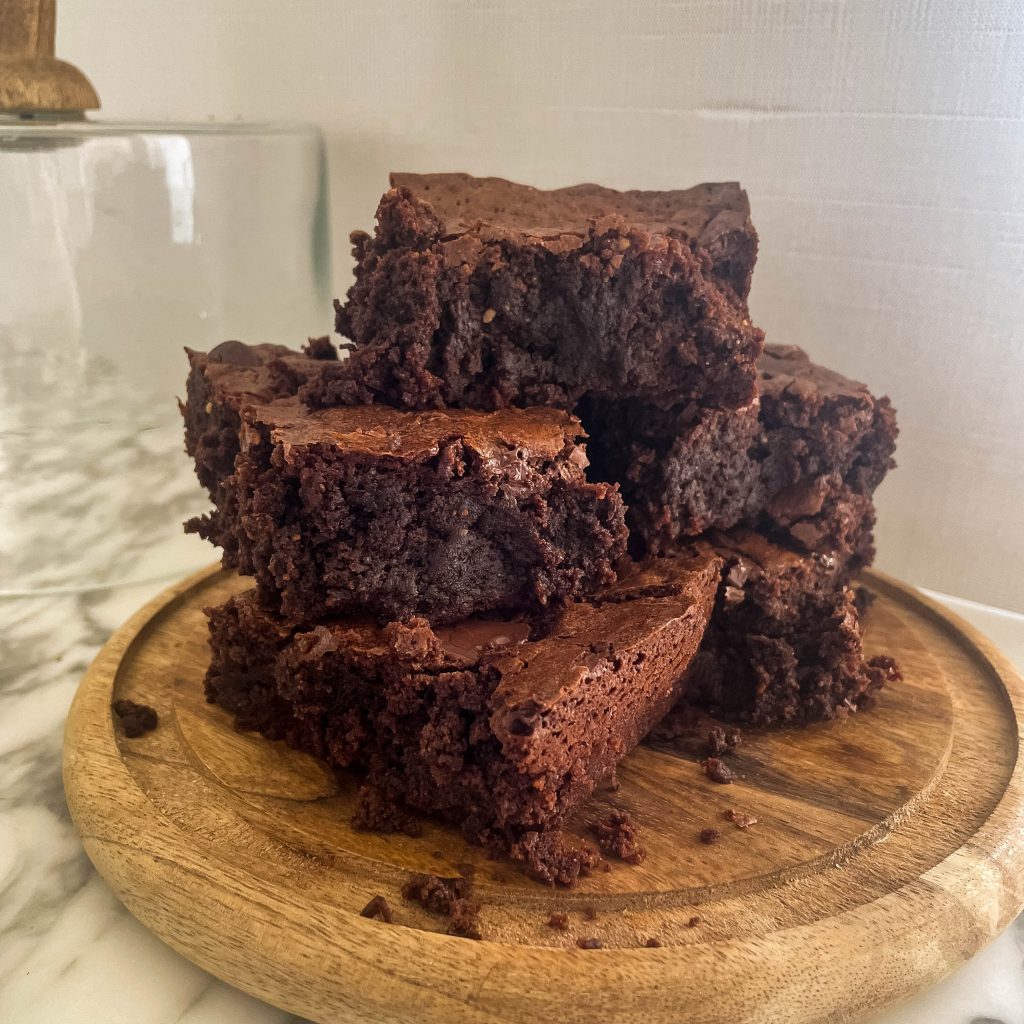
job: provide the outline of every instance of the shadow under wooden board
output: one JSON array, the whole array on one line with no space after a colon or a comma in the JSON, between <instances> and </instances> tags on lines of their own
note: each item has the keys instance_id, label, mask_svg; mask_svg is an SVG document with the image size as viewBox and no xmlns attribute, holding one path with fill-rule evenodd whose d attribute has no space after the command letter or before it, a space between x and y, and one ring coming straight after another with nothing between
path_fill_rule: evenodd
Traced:
<instances>
[{"instance_id":1,"label":"shadow under wooden board","mask_svg":"<svg viewBox=\"0 0 1024 1024\"><path fill-rule=\"evenodd\" d=\"M906 677L887 691L880 709L839 724L747 733L732 763L742 777L729 786L707 780L694 752L663 744L640 747L619 770L620 789L595 795L570 826L578 833L612 806L629 809L642 825L646 861L596 873L572 890L554 890L527 879L513 864L490 860L448 828L428 824L419 838L353 832L348 822L357 783L278 743L234 731L227 715L203 700L202 682L208 659L203 609L250 585L232 574L209 569L168 590L136 615L105 646L81 683L64 736L64 779L69 807L93 863L132 913L178 951L219 977L289 1011L323 1022L616 1022L788 1022L852 1020L939 979L993 938L1024 906L1024 775L1018 757L1024 686L1007 661L971 628L897 581L869 572L864 581L877 597L867 616L867 647L896 655ZM455 876L473 870L484 941L447 937L442 920L402 900L399 889L413 870ZM140 739L125 739L112 720L110 703L126 696L157 708L161 726ZM380 893L395 909L392 925L360 917L359 910ZM729 808L759 819L744 831L725 819ZM553 911L568 913L569 930L557 932L545 923ZM697 840L708 826L722 832L715 846ZM603 949L578 949L582 937L598 937Z\"/></svg>"}]
</instances>

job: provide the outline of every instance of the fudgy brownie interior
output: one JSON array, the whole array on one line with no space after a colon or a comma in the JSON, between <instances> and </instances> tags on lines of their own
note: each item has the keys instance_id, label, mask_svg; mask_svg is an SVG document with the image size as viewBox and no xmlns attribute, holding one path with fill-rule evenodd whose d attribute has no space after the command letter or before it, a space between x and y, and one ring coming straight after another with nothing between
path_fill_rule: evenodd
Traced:
<instances>
[{"instance_id":1,"label":"fudgy brownie interior","mask_svg":"<svg viewBox=\"0 0 1024 1024\"><path fill-rule=\"evenodd\" d=\"M769 345L759 363L759 398L738 410L700 410L688 404L664 412L634 400L585 400L578 409L589 436L590 478L620 481L635 551L658 553L711 529L726 529L738 524L755 527L807 550L840 558L852 571L872 561L873 492L891 466L897 431L894 413L887 398L876 399L864 385L812 363L803 351L794 346Z\"/></svg>"},{"instance_id":2,"label":"fudgy brownie interior","mask_svg":"<svg viewBox=\"0 0 1024 1024\"><path fill-rule=\"evenodd\" d=\"M421 614L436 624L498 609L539 609L553 600L581 595L615 579L613 564L625 550L624 510L615 485L587 483L578 420L552 409L498 411L448 410L414 413L373 406L310 411L294 398L245 409L242 447L221 513L230 517L241 570L279 597L282 613L294 621L314 621L326 615L364 612L385 621Z\"/></svg>"}]
</instances>

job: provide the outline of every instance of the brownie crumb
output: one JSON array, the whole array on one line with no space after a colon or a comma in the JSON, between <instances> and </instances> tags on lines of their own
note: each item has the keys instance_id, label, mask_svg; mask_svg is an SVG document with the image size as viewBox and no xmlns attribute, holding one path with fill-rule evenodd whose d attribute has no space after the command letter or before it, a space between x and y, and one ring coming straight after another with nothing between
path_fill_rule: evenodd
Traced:
<instances>
[{"instance_id":1,"label":"brownie crumb","mask_svg":"<svg viewBox=\"0 0 1024 1024\"><path fill-rule=\"evenodd\" d=\"M700 842L706 845L714 845L720 840L721 834L719 830L714 828L709 827L702 830L699 834L699 838Z\"/></svg>"},{"instance_id":2,"label":"brownie crumb","mask_svg":"<svg viewBox=\"0 0 1024 1024\"><path fill-rule=\"evenodd\" d=\"M733 754L741 741L741 733L739 729L731 728L727 730L719 726L715 726L709 732L707 741L709 753L714 757L724 754Z\"/></svg>"},{"instance_id":3,"label":"brownie crumb","mask_svg":"<svg viewBox=\"0 0 1024 1024\"><path fill-rule=\"evenodd\" d=\"M411 837L419 837L422 833L422 825L412 814L376 787L365 785L360 788L351 820L352 827L359 831L371 831L385 833L401 833Z\"/></svg>"},{"instance_id":4,"label":"brownie crumb","mask_svg":"<svg viewBox=\"0 0 1024 1024\"><path fill-rule=\"evenodd\" d=\"M702 923L702 919L698 916L695 915L690 918L687 923L687 927L694 928L698 926Z\"/></svg>"},{"instance_id":5,"label":"brownie crumb","mask_svg":"<svg viewBox=\"0 0 1024 1024\"><path fill-rule=\"evenodd\" d=\"M615 809L604 819L591 825L591 830L595 836L602 852L609 856L614 856L628 863L641 864L646 856L646 850L638 844L639 832L629 812Z\"/></svg>"},{"instance_id":6,"label":"brownie crumb","mask_svg":"<svg viewBox=\"0 0 1024 1024\"><path fill-rule=\"evenodd\" d=\"M648 948L657 948L662 947L662 943L657 937L651 937L646 940L645 945Z\"/></svg>"},{"instance_id":7,"label":"brownie crumb","mask_svg":"<svg viewBox=\"0 0 1024 1024\"><path fill-rule=\"evenodd\" d=\"M158 714L152 707L126 699L120 699L112 703L113 710L120 719L123 731L127 738L137 738L157 728L158 722Z\"/></svg>"},{"instance_id":8,"label":"brownie crumb","mask_svg":"<svg viewBox=\"0 0 1024 1024\"><path fill-rule=\"evenodd\" d=\"M588 905L583 908L582 913L584 919L589 922L594 922L598 916L597 908L592 905Z\"/></svg>"},{"instance_id":9,"label":"brownie crumb","mask_svg":"<svg viewBox=\"0 0 1024 1024\"><path fill-rule=\"evenodd\" d=\"M902 677L901 669L895 659L888 655L878 655L869 659L867 663L870 668L881 675L885 681L890 683L900 681ZM860 706L864 706L863 700Z\"/></svg>"},{"instance_id":10,"label":"brownie crumb","mask_svg":"<svg viewBox=\"0 0 1024 1024\"><path fill-rule=\"evenodd\" d=\"M479 926L479 905L469 898L470 884L469 879L459 878L446 879L423 873L418 873L411 876L402 888L403 899L417 902L427 910L449 918L447 934L472 939L482 938Z\"/></svg>"},{"instance_id":11,"label":"brownie crumb","mask_svg":"<svg viewBox=\"0 0 1024 1024\"><path fill-rule=\"evenodd\" d=\"M735 824L737 828L745 830L751 826L758 823L758 818L738 811L732 808L728 808L724 813L724 817L731 822Z\"/></svg>"},{"instance_id":12,"label":"brownie crumb","mask_svg":"<svg viewBox=\"0 0 1024 1024\"><path fill-rule=\"evenodd\" d=\"M562 931L568 930L569 924L568 914L561 912L552 912L547 922L548 927Z\"/></svg>"},{"instance_id":13,"label":"brownie crumb","mask_svg":"<svg viewBox=\"0 0 1024 1024\"><path fill-rule=\"evenodd\" d=\"M479 906L476 902L462 898L456 898L452 901L449 925L446 933L450 935L476 940L482 939L479 923Z\"/></svg>"},{"instance_id":14,"label":"brownie crumb","mask_svg":"<svg viewBox=\"0 0 1024 1024\"><path fill-rule=\"evenodd\" d=\"M735 774L731 768L717 757L708 757L702 764L705 774L713 781L720 784L731 784L734 780Z\"/></svg>"},{"instance_id":15,"label":"brownie crumb","mask_svg":"<svg viewBox=\"0 0 1024 1024\"><path fill-rule=\"evenodd\" d=\"M524 864L528 875L538 881L570 887L575 884L579 877L588 875L601 861L599 853L585 844L578 847L568 845L563 834L557 831L545 832L530 831L526 833L508 849L512 858Z\"/></svg>"},{"instance_id":16,"label":"brownie crumb","mask_svg":"<svg viewBox=\"0 0 1024 1024\"><path fill-rule=\"evenodd\" d=\"M577 945L582 949L599 949L603 948L603 944L599 938L593 937L586 938L581 938L577 941Z\"/></svg>"},{"instance_id":17,"label":"brownie crumb","mask_svg":"<svg viewBox=\"0 0 1024 1024\"><path fill-rule=\"evenodd\" d=\"M377 919L389 924L393 922L393 915L391 907L385 898L381 895L375 895L360 912L361 917L373 919Z\"/></svg>"},{"instance_id":18,"label":"brownie crumb","mask_svg":"<svg viewBox=\"0 0 1024 1024\"><path fill-rule=\"evenodd\" d=\"M302 351L309 357L317 360L338 361L338 350L331 341L329 335L315 338L309 338L306 345L302 347Z\"/></svg>"},{"instance_id":19,"label":"brownie crumb","mask_svg":"<svg viewBox=\"0 0 1024 1024\"><path fill-rule=\"evenodd\" d=\"M439 877L423 873L418 873L411 876L409 880L404 884L401 891L404 899L420 903L424 908L436 913L445 913L449 910L452 897L452 893L447 884Z\"/></svg>"}]
</instances>

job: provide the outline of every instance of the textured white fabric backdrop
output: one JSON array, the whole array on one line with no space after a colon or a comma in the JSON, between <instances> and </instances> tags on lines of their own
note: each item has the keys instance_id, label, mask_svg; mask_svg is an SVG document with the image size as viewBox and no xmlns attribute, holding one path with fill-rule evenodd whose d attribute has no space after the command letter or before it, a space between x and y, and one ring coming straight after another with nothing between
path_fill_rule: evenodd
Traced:
<instances>
[{"instance_id":1,"label":"textured white fabric backdrop","mask_svg":"<svg viewBox=\"0 0 1024 1024\"><path fill-rule=\"evenodd\" d=\"M752 297L753 314L772 340L801 343L816 357L891 394L901 416L900 468L879 491L879 567L923 586L1024 611L1024 328L1019 304L1024 288L1024 5L1014 2L642 2L539 0L221 0L61 0L57 51L89 72L105 102L104 116L170 119L297 118L321 123L329 135L337 291L349 283L348 229L368 225L389 168L489 172L548 187L590 179L614 186L662 188L737 177L750 193L762 244Z\"/></svg>"}]
</instances>

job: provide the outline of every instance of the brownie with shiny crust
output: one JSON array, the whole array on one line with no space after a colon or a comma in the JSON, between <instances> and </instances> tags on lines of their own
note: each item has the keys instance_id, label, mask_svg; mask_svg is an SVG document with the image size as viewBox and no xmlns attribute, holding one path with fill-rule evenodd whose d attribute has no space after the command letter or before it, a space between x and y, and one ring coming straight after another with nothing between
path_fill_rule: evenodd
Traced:
<instances>
[{"instance_id":1,"label":"brownie with shiny crust","mask_svg":"<svg viewBox=\"0 0 1024 1024\"><path fill-rule=\"evenodd\" d=\"M652 553L669 550L680 541L713 528L726 529L737 524L751 525L808 551L835 555L852 571L872 561L873 492L892 465L897 432L895 414L887 397L875 398L866 386L814 363L796 346L768 345L758 364L758 398L738 411L696 411L691 404L663 412L633 401L586 400L579 411L590 436L591 477L618 481L629 510L627 519L636 544Z\"/></svg>"},{"instance_id":2,"label":"brownie with shiny crust","mask_svg":"<svg viewBox=\"0 0 1024 1024\"><path fill-rule=\"evenodd\" d=\"M338 351L327 337L310 340L302 352L272 344L249 345L235 340L223 342L207 353L186 349L190 367L186 385L186 402L178 403L184 420L186 452L194 459L197 476L215 504L215 512L186 522L186 531L196 533L225 549L225 564L234 564L235 545L229 531L224 530L219 511L230 498L222 484L233 473L235 459L239 451L240 410L246 404L267 402L296 394L300 386L318 374L327 363L338 361Z\"/></svg>"},{"instance_id":3,"label":"brownie with shiny crust","mask_svg":"<svg viewBox=\"0 0 1024 1024\"><path fill-rule=\"evenodd\" d=\"M688 672L687 700L707 706L713 713L759 725L776 725L839 718L874 705L884 684L900 678L895 662L886 656L867 659L862 646L862 632L853 592L845 586L846 572L836 558L798 551L746 529L739 528L726 532L712 531L697 547L707 544L725 563L725 573L702 649Z\"/></svg>"},{"instance_id":4,"label":"brownie with shiny crust","mask_svg":"<svg viewBox=\"0 0 1024 1024\"><path fill-rule=\"evenodd\" d=\"M487 409L549 405L571 410L583 395L636 398L663 407L687 400L712 408L734 408L750 401L763 335L749 320L745 300L757 247L746 195L735 183L709 184L674 192L619 192L590 184L547 192L495 178L476 178L463 174L392 174L392 188L381 198L375 234L353 233L356 279L344 304L337 304L336 329L352 341L351 357L303 387L304 400L314 407L375 402L416 409L455 406Z\"/></svg>"},{"instance_id":5,"label":"brownie with shiny crust","mask_svg":"<svg viewBox=\"0 0 1024 1024\"><path fill-rule=\"evenodd\" d=\"M374 791L396 804L440 817L460 827L467 838L527 858L527 851L556 847L540 837L559 827L667 711L680 694L684 673L702 638L721 577L721 560L710 549L635 566L596 596L564 606L543 620L475 618L442 628L417 619L380 626L365 616L327 620L318 625L290 627L251 590L209 611L212 660L206 680L207 698L236 716L237 724L286 741L339 767L361 770ZM571 884L581 863L561 856L532 864L555 881Z\"/></svg>"},{"instance_id":6,"label":"brownie with shiny crust","mask_svg":"<svg viewBox=\"0 0 1024 1024\"><path fill-rule=\"evenodd\" d=\"M280 602L281 613L290 621L316 621L326 616L362 612L384 621L421 615L436 624L498 609L538 610L555 600L577 597L615 580L614 564L625 551L627 533L617 485L587 483L579 422L564 412L546 408L485 413L473 410L405 412L380 405L311 410L294 397L241 406L240 446L232 474L219 484L223 499L213 519L234 564Z\"/></svg>"}]
</instances>

